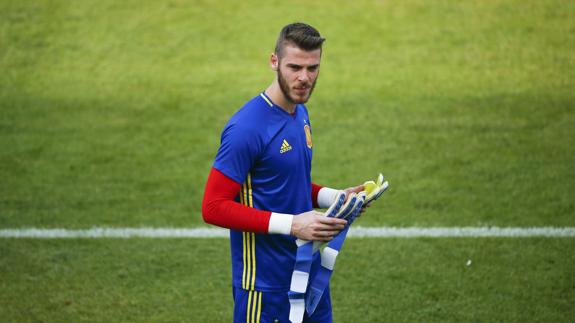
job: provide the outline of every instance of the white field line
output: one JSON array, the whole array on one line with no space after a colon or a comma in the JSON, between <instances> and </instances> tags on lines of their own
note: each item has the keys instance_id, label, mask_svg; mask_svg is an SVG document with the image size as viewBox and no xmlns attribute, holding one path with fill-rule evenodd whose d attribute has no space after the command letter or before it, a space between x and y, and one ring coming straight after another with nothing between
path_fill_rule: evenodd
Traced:
<instances>
[{"instance_id":1,"label":"white field line","mask_svg":"<svg viewBox=\"0 0 575 323\"><path fill-rule=\"evenodd\" d=\"M423 227L359 227L352 228L347 236L355 238L367 237L386 238L406 238L429 237L435 238L454 237L547 237L575 237L575 227L566 227L562 228L554 227L515 228L511 227ZM214 228L109 228L94 227L94 228L81 230L28 228L16 229L0 229L0 238L39 238L43 239L60 238L226 238L230 235L228 229Z\"/></svg>"}]
</instances>

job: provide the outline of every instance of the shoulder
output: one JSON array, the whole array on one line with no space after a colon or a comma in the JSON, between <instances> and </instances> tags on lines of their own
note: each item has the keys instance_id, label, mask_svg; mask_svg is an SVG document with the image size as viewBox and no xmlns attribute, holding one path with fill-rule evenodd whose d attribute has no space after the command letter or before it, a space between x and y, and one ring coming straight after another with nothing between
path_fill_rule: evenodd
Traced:
<instances>
[{"instance_id":1,"label":"shoulder","mask_svg":"<svg viewBox=\"0 0 575 323\"><path fill-rule=\"evenodd\" d=\"M280 129L285 125L286 121L285 117L275 109L269 106L269 105L261 95L257 95L250 100L231 117L224 129L224 133L231 131L234 132L240 132L244 135L249 136L257 136L264 142L275 134Z\"/></svg>"},{"instance_id":2,"label":"shoulder","mask_svg":"<svg viewBox=\"0 0 575 323\"><path fill-rule=\"evenodd\" d=\"M261 126L263 120L267 119L268 110L266 102L258 95L254 97L247 102L237 111L234 114L230 119L227 125L230 126L239 127L246 130L251 129L256 130L258 129L258 125Z\"/></svg>"}]
</instances>

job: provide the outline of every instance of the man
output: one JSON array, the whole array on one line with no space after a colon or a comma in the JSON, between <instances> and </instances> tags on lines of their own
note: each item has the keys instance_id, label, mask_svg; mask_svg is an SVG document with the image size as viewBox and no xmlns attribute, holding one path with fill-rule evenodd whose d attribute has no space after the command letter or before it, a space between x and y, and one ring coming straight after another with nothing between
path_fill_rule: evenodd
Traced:
<instances>
[{"instance_id":1,"label":"man","mask_svg":"<svg viewBox=\"0 0 575 323\"><path fill-rule=\"evenodd\" d=\"M270 59L271 68L276 72L276 77L266 90L253 98L234 114L225 127L221 136L221 144L207 181L202 208L203 218L208 223L230 229L234 306L234 322L288 322L290 307L288 296L297 247L295 243L296 238L311 241L329 241L345 227L347 220L326 217L321 213L313 210L314 207L328 207L334 200L339 191L314 184L311 180L312 140L311 124L304 104L310 99L319 74L323 40L316 29L304 23L295 23L286 26L280 31L275 50ZM330 295L327 289L313 315L304 317L305 322L332 322ZM346 189L349 193L364 190L362 185ZM318 266L319 260L316 254L313 266Z\"/></svg>"}]
</instances>

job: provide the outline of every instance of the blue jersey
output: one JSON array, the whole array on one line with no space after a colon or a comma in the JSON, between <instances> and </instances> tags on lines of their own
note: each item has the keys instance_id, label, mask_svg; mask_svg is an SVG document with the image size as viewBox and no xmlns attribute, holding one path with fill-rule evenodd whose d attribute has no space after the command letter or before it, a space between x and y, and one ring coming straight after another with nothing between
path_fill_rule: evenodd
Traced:
<instances>
[{"instance_id":1,"label":"blue jersey","mask_svg":"<svg viewBox=\"0 0 575 323\"><path fill-rule=\"evenodd\" d=\"M312 150L311 127L307 110L303 104L296 105L295 114L290 114L272 102L266 94L262 93L252 99L233 115L223 130L220 146L213 167L235 181L242 184L237 201L243 204L257 209L280 213L297 214L312 210L311 191L311 172ZM278 234L260 234L230 230L233 286L248 290L271 291L289 291L290 283L297 249L294 237Z\"/></svg>"}]
</instances>

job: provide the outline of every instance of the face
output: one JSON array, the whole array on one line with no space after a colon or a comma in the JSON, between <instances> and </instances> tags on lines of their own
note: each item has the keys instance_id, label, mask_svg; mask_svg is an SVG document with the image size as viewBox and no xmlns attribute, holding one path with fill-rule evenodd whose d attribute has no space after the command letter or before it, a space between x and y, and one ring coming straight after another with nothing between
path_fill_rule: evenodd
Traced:
<instances>
[{"instance_id":1,"label":"face","mask_svg":"<svg viewBox=\"0 0 575 323\"><path fill-rule=\"evenodd\" d=\"M283 49L283 55L280 60L274 53L271 60L272 66L277 72L278 83L285 97L290 103L297 104L304 103L308 101L315 86L319 72L321 54L321 50L306 51L294 46L286 45Z\"/></svg>"}]
</instances>

